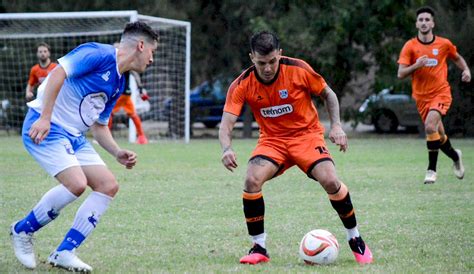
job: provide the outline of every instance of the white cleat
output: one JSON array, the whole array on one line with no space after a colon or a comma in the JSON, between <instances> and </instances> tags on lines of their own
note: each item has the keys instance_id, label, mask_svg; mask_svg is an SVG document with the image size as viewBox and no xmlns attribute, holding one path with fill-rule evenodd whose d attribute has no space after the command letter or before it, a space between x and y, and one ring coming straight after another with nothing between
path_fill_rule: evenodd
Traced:
<instances>
[{"instance_id":1,"label":"white cleat","mask_svg":"<svg viewBox=\"0 0 474 274\"><path fill-rule=\"evenodd\" d=\"M26 267L33 270L36 266L36 261L33 246L33 233L27 233L23 232L17 233L14 229L16 222L11 225L10 232L13 247L15 255L20 262Z\"/></svg>"},{"instance_id":2,"label":"white cleat","mask_svg":"<svg viewBox=\"0 0 474 274\"><path fill-rule=\"evenodd\" d=\"M461 150L457 149L455 149L455 150L459 157L459 160L455 162L454 162L453 166L453 170L455 175L458 179L463 179L464 175L464 167L462 161L462 154Z\"/></svg>"},{"instance_id":3,"label":"white cleat","mask_svg":"<svg viewBox=\"0 0 474 274\"><path fill-rule=\"evenodd\" d=\"M435 183L436 179L437 179L437 175L436 171L431 170L427 170L424 181L424 184L431 184Z\"/></svg>"},{"instance_id":4,"label":"white cleat","mask_svg":"<svg viewBox=\"0 0 474 274\"><path fill-rule=\"evenodd\" d=\"M70 271L85 272L92 272L92 267L85 263L75 255L74 251L64 250L62 251L54 251L48 258L48 263L56 267L63 268Z\"/></svg>"}]
</instances>

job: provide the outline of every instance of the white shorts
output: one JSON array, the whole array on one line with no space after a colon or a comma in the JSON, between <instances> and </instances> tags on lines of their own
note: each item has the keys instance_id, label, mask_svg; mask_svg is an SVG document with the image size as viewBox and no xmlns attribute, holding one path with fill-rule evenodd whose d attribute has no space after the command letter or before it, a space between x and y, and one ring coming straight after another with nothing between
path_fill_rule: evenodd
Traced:
<instances>
[{"instance_id":1,"label":"white shorts","mask_svg":"<svg viewBox=\"0 0 474 274\"><path fill-rule=\"evenodd\" d=\"M76 136L70 134L57 125L52 123L50 133L39 145L35 144L28 134L31 125L39 118L40 114L30 108L25 118L22 131L22 137L25 148L41 166L44 169L53 177L62 171L70 167L75 166L101 165L105 166L105 164L84 135Z\"/></svg>"}]
</instances>

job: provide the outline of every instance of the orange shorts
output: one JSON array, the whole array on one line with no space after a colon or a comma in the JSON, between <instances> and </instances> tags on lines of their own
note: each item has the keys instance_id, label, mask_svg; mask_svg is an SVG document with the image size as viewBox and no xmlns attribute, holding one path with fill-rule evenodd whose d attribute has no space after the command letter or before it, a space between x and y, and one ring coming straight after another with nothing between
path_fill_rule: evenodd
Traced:
<instances>
[{"instance_id":1,"label":"orange shorts","mask_svg":"<svg viewBox=\"0 0 474 274\"><path fill-rule=\"evenodd\" d=\"M267 137L259 139L256 147L252 153L251 159L257 157L261 157L270 161L279 167L278 171L275 175L275 177L284 173L284 171L293 166L296 165L312 179L310 172L317 164L323 161L333 161L325 143L323 134L317 133L312 133L296 137L281 138L279 137Z\"/></svg>"},{"instance_id":2,"label":"orange shorts","mask_svg":"<svg viewBox=\"0 0 474 274\"><path fill-rule=\"evenodd\" d=\"M438 96L430 100L419 100L416 102L418 111L419 112L423 122L425 122L427 116L429 112L429 111L434 110L440 113L442 115L440 116L445 116L450 107L452 100L451 96Z\"/></svg>"},{"instance_id":3,"label":"orange shorts","mask_svg":"<svg viewBox=\"0 0 474 274\"><path fill-rule=\"evenodd\" d=\"M133 116L131 115L135 114L135 108L130 95L121 95L117 101L112 111L112 114L114 114L118 112L122 107L128 116Z\"/></svg>"}]
</instances>

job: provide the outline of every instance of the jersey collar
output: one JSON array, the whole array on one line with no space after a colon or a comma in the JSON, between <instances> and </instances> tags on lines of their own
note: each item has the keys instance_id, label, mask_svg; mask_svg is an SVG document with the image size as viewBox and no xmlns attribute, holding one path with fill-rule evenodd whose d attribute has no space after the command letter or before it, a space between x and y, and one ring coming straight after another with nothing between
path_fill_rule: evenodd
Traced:
<instances>
[{"instance_id":1,"label":"jersey collar","mask_svg":"<svg viewBox=\"0 0 474 274\"><path fill-rule=\"evenodd\" d=\"M119 70L118 65L118 57L117 59L118 55L118 50L116 47L115 52L116 69L117 73L119 76L120 79L122 76L122 75Z\"/></svg>"},{"instance_id":2,"label":"jersey collar","mask_svg":"<svg viewBox=\"0 0 474 274\"><path fill-rule=\"evenodd\" d=\"M270 82L266 83L261 79L257 72L255 68L254 69L254 73L256 77L256 78L261 84L269 86L270 85L274 83L278 78L280 70L281 64L281 59L280 61L277 72L274 77Z\"/></svg>"},{"instance_id":3,"label":"jersey collar","mask_svg":"<svg viewBox=\"0 0 474 274\"><path fill-rule=\"evenodd\" d=\"M424 42L420 40L418 34L416 37L419 43L424 44L422 45L427 45L432 44L435 40L436 37L437 36L433 35L433 39L431 41L425 42Z\"/></svg>"}]
</instances>

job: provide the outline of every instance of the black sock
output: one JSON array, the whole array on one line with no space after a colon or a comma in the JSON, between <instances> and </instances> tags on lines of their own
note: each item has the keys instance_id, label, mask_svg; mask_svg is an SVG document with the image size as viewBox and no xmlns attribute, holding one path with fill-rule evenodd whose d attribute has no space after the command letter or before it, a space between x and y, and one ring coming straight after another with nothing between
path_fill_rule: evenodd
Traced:
<instances>
[{"instance_id":1,"label":"black sock","mask_svg":"<svg viewBox=\"0 0 474 274\"><path fill-rule=\"evenodd\" d=\"M339 215L340 218L345 228L350 229L354 228L357 224L354 209L351 200L349 192L348 192L342 200L333 200L329 199L333 207Z\"/></svg>"},{"instance_id":2,"label":"black sock","mask_svg":"<svg viewBox=\"0 0 474 274\"><path fill-rule=\"evenodd\" d=\"M438 139L436 140L427 140L427 145L429 160L429 164L427 169L430 170L436 171L437 161L438 157L438 153L440 145L440 140Z\"/></svg>"},{"instance_id":3,"label":"black sock","mask_svg":"<svg viewBox=\"0 0 474 274\"><path fill-rule=\"evenodd\" d=\"M453 148L447 136L445 134L444 138L444 142L441 142L440 148L442 152L443 152L456 163L459 159L459 157L457 153Z\"/></svg>"},{"instance_id":4,"label":"black sock","mask_svg":"<svg viewBox=\"0 0 474 274\"><path fill-rule=\"evenodd\" d=\"M246 220L249 235L253 236L258 235L264 233L264 222L265 206L263 196L261 192L253 193L243 192L243 209Z\"/></svg>"}]
</instances>

